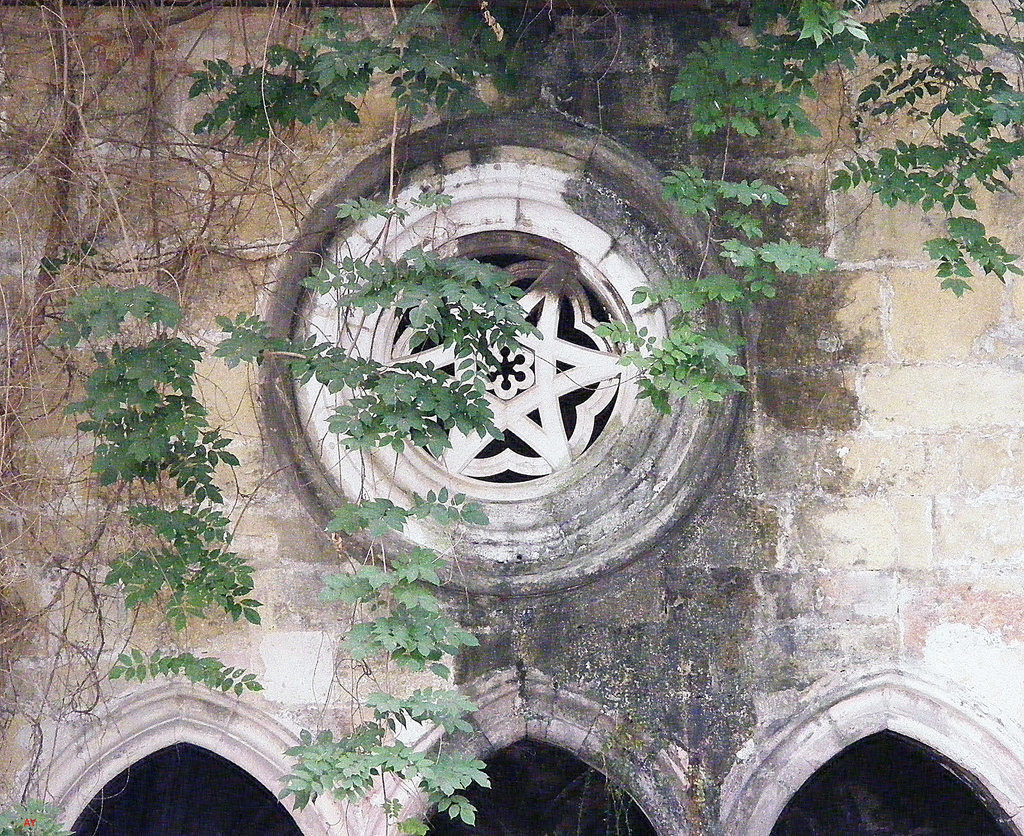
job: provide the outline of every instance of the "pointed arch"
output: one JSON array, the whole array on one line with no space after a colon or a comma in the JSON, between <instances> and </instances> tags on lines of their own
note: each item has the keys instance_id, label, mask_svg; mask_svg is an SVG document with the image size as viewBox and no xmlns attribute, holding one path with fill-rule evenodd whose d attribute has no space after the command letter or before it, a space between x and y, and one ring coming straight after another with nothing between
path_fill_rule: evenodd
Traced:
<instances>
[{"instance_id":1,"label":"pointed arch","mask_svg":"<svg viewBox=\"0 0 1024 836\"><path fill-rule=\"evenodd\" d=\"M230 761L202 747L189 743L175 743L137 761L105 785L80 814L73 829L76 836L114 836L131 833L141 836L163 836L167 834L190 834L194 836L302 836L293 816L267 787Z\"/></svg>"},{"instance_id":2,"label":"pointed arch","mask_svg":"<svg viewBox=\"0 0 1024 836\"><path fill-rule=\"evenodd\" d=\"M292 764L283 752L297 742L297 732L244 701L185 683L161 683L149 689L126 696L55 751L48 772L46 794L63 810L69 826L103 788L137 761L180 742L204 748L235 765L274 793ZM338 832L337 825L343 819L338 809L326 800L291 814L305 836L325 836Z\"/></svg>"},{"instance_id":3,"label":"pointed arch","mask_svg":"<svg viewBox=\"0 0 1024 836\"><path fill-rule=\"evenodd\" d=\"M787 803L813 773L848 746L874 733L890 731L923 744L975 779L1005 815L1014 834L1024 833L1024 764L1019 753L1024 753L1024 736L1019 729L1013 728L951 687L899 670L861 673L840 682L823 682L809 691L791 720L778 730L753 740L740 756L724 782L720 815L723 832L743 836L768 836Z\"/></svg>"},{"instance_id":4,"label":"pointed arch","mask_svg":"<svg viewBox=\"0 0 1024 836\"><path fill-rule=\"evenodd\" d=\"M656 836L652 826L636 802L606 777L602 771L586 764L580 758L561 747L528 738L524 738L487 756L485 770L490 782L489 788L469 787L465 794L476 809L476 824L471 827L442 813L433 813L428 820L430 836L470 836L477 833L572 834L579 836L608 836L612 834L628 834L632 836Z\"/></svg>"},{"instance_id":5,"label":"pointed arch","mask_svg":"<svg viewBox=\"0 0 1024 836\"><path fill-rule=\"evenodd\" d=\"M1008 836L1009 830L1001 811L975 779L946 758L917 741L891 731L884 731L869 735L851 744L816 771L792 797L773 827L772 836L805 836L825 832L841 832L845 834L928 834L932 836Z\"/></svg>"},{"instance_id":6,"label":"pointed arch","mask_svg":"<svg viewBox=\"0 0 1024 836\"><path fill-rule=\"evenodd\" d=\"M533 671L503 670L461 688L479 706L470 718L475 732L446 739L444 745L483 759L524 739L550 744L564 750L605 775L613 783L627 792L660 836L686 836L694 831L694 818L688 793L687 754L681 749L663 750L646 757L647 743L623 733L626 728L621 719L592 700L555 684L550 678ZM378 799L349 809L349 830L373 836L385 836L389 831ZM410 815L419 816L427 814L425 799L407 786L391 785L388 798L399 798ZM429 749L441 743L442 732L435 728L417 741L417 748Z\"/></svg>"}]
</instances>

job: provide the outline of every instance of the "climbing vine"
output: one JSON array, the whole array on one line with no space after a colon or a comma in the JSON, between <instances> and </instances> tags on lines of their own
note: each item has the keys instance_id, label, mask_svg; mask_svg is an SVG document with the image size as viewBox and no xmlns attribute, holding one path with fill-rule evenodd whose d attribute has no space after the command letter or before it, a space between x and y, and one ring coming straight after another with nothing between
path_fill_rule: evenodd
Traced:
<instances>
[{"instance_id":1,"label":"climbing vine","mask_svg":"<svg viewBox=\"0 0 1024 836\"><path fill-rule=\"evenodd\" d=\"M1024 18L1022 7L1011 1L1003 13L1000 32L987 29L964 0L932 0L904 3L882 17L858 23L835 8L816 0L795 6L773 2L753 4L754 44L715 39L702 44L682 67L672 95L691 104L693 134L702 137L722 136L761 137L774 121L802 135L821 135L804 105L817 96L820 79L830 71L846 71L852 87L852 108L847 120L855 140L829 186L843 192L863 185L887 207L914 206L943 213L947 234L925 242L927 254L936 261L942 287L959 296L971 289L968 280L978 273L1004 280L1007 273L1021 274L1017 256L1008 252L976 216L978 191L1008 191L1015 163L1024 155L1024 142L1019 133L1024 104L1020 83L1022 46L1016 33ZM875 138L892 134L887 128L900 119L925 138L919 142L900 139L888 146ZM737 266L748 267L752 257L745 250ZM723 255L737 264L734 246Z\"/></svg>"},{"instance_id":2,"label":"climbing vine","mask_svg":"<svg viewBox=\"0 0 1024 836\"><path fill-rule=\"evenodd\" d=\"M457 358L454 376L417 363L382 365L320 340L274 338L265 322L247 311L216 320L225 336L213 350L185 331L176 282L195 265L208 224L170 253L160 249L169 237L155 219L150 251L124 259L102 249L98 228L81 235L72 229L68 169L90 123L84 114L102 95L89 72L71 72L67 31L58 29L60 92L55 136L48 151L56 206L36 270L41 295L26 310L7 372L0 455L5 472L13 472L14 411L29 389L16 378L36 351L46 351L84 390L68 408L95 443L91 468L106 508L117 511L130 545L105 562L102 581L130 610L162 609L180 642L149 653L125 643L105 664L104 675L136 681L169 674L235 694L262 688L254 674L187 650L187 627L195 619L220 617L260 624L253 569L232 547L232 516L219 485L239 460L196 392L197 368L212 357L236 364L284 363L296 380L352 393L330 418L330 428L350 450L417 445L439 456L453 430L498 434L482 391L498 352L530 331L509 278L496 267L416 249L389 260L326 263L304 285L352 310L399 309L414 330L413 345L451 345ZM751 38L713 39L696 48L680 69L670 96L686 105L691 135L710 148L705 164L680 166L663 179L664 195L705 229L704 258L693 273L638 291L635 303L661 303L673 311L670 332L662 341L625 323L602 326L603 333L620 343L646 397L663 412L680 398L716 401L744 388L741 335L708 327L700 313L713 305L742 312L775 294L779 276L812 274L835 265L818 251L779 234L776 217L792 200L771 178L734 175L738 152L782 129L807 137L821 132L806 108L827 73L842 72L852 93L848 124L854 142L840 151L831 189L866 189L885 205L941 213L945 233L924 244L943 287L961 296L977 274L1003 280L1022 271L1017 260L979 219L978 193L1007 191L1024 146L1019 130L1024 104L1019 82L1021 9L1010 3L1000 33L985 27L964 0L919 0L885 14L821 0L782 4L771 0L750 7ZM365 98L384 88L393 105L392 149L415 118L478 110L481 81L505 90L515 73L515 20L507 13L466 14L454 22L431 4L393 17L382 36L359 35L336 15L325 14L301 42L273 44L262 63L236 66L214 57L191 77L192 97L214 97L194 130L214 147L268 148L296 124L322 129L361 123ZM444 558L425 548L394 554L383 543L414 519L484 524L480 509L458 494L441 491L413 497L408 508L372 495L334 510L328 532L364 538L366 550L351 570L327 578L324 600L364 613L348 635L352 663L430 674L451 684L450 657L476 640L446 615L436 595ZM439 808L472 824L474 812L458 790L486 780L481 763L442 751L420 751L403 742L402 730L419 722L463 732L472 703L449 689L424 687L402 697L383 687L362 699L367 716L350 731L308 730L290 753L297 761L284 790L300 808L326 793L349 801L373 792L388 775L416 782ZM52 810L31 801L0 818L0 834L59 832ZM400 224L405 210L394 205L394 171L391 194L339 204L336 216L347 223L377 217ZM875 139L902 121L917 126L917 137L886 144ZM62 324L41 349L54 300L64 300ZM444 196L424 194L423 206L443 205ZM401 819L400 805L386 797L388 815ZM100 160L94 179L111 180Z\"/></svg>"},{"instance_id":3,"label":"climbing vine","mask_svg":"<svg viewBox=\"0 0 1024 836\"><path fill-rule=\"evenodd\" d=\"M138 484L147 500L122 507L136 546L112 559L104 583L120 591L129 610L158 606L176 632L215 611L259 625L261 603L253 597L253 568L232 550L231 523L214 473L240 465L227 436L208 424L208 412L195 395L197 366L207 350L177 333L183 314L175 299L142 286L119 288L103 285L74 295L49 346L59 352L88 350L90 372L84 384L85 398L67 406L67 412L86 416L77 426L95 439L91 466L100 486L114 486L128 494ZM453 348L458 361L454 378L416 362L389 366L348 355L330 342L272 339L264 322L249 314L217 320L227 335L213 353L230 364L284 361L298 380L316 379L333 392L344 388L354 395L333 414L329 428L351 449L412 444L440 453L454 428L498 434L483 396L486 375L499 361L494 353L532 330L504 273L488 265L417 250L390 262L367 263L350 259L325 267L306 280L307 287L336 293L341 308L371 311L385 304L407 311L417 344L430 340ZM394 556L379 543L386 532L403 529L408 518L485 523L482 513L462 496L443 491L415 497L409 509L375 497L337 509L327 531L370 535L365 561L350 573L328 577L324 600L369 608L371 619L350 629L349 646L353 663L364 667L382 656L388 665L450 681L453 673L443 660L476 640L443 612L436 596L442 557L425 548ZM373 716L339 737L331 729L304 733L290 753L298 762L284 789L300 809L326 792L342 800L358 800L394 777L412 781L437 808L472 824L474 809L457 791L472 782L487 784L481 762L444 751L420 751L401 741L397 733L410 723L432 723L448 731L469 729L462 716L474 707L466 698L446 689L420 688L402 699L389 690L368 694L363 703ZM333 109L321 122L359 118L346 96L365 92L378 68L394 74L396 105L418 115L428 105L447 107L472 105L469 86L460 73L418 72L451 46L437 16L417 12L395 26L391 37L405 39L401 47L370 49L367 39L351 45L333 16L322 19L318 35L305 44L308 71L330 35L334 62L343 61L340 50L370 56L349 80L321 90ZM146 653L136 648L120 653L108 676L137 681L178 674L203 685L238 694L262 688L254 674L187 651ZM398 217L402 210L388 203L359 202L338 207L339 217ZM227 109L241 141L267 136L234 104ZM193 86L193 96L225 85L213 75L226 65L210 63ZM248 85L233 82L225 101L245 101ZM401 803L388 797L384 806L391 820L402 819ZM195 129L210 130L221 117L216 107ZM405 832L423 831L417 822L402 822ZM441 203L444 196L423 196L422 202Z\"/></svg>"}]
</instances>

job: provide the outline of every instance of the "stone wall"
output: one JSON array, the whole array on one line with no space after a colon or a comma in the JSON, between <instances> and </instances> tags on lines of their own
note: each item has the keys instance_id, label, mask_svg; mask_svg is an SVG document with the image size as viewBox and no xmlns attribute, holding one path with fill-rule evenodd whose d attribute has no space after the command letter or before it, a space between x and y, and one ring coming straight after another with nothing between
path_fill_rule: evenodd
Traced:
<instances>
[{"instance_id":1,"label":"stone wall","mask_svg":"<svg viewBox=\"0 0 1024 836\"><path fill-rule=\"evenodd\" d=\"M839 263L834 273L784 282L777 297L744 318L750 391L735 403L697 498L630 559L539 588L448 589L449 604L482 643L457 661L460 683L481 697L480 735L461 742L481 754L528 734L573 750L628 788L661 833L767 834L791 794L823 762L865 734L890 728L929 745L976 778L1012 818L1024 802L1024 645L1018 613L1024 602L1024 369L1024 281L979 279L963 300L942 292L920 245L935 233L931 217L885 210L862 194L828 194L825 187L848 142L839 121L846 94L838 80L817 105L829 128L820 140L747 145L738 157L743 168L786 187L800 207L786 231L823 249ZM248 8L203 13L170 25L112 10L68 11L69 30L84 66L68 62L84 94L70 112L55 106L48 38L56 31L40 9L22 8L0 23L6 73L0 80L0 131L6 199L0 207L7 334L18 336L38 294L56 293L36 267L54 240L92 233L122 259L123 270L182 294L191 333L216 340L213 316L273 307L294 241L329 195L345 194L392 127L387 103L371 97L360 127L291 132L250 150L190 136L200 104L187 100L188 74L204 57L257 57L268 38L297 37L307 19ZM347 615L317 603L320 578L356 549L328 542L275 420L255 374L210 360L203 367L203 396L218 422L240 440L242 482L231 486L236 545L255 565L265 621L260 628L215 621L189 632L192 645L259 674L267 690L216 706L181 685L92 682L101 626L106 665L130 627L102 589L103 623L89 616L88 595L55 569L78 555L102 564L87 542L106 496L85 475L87 445L60 411L68 395L52 357L38 353L21 402L18 492L5 519L3 618L19 609L39 616L7 653L8 710L1 783L65 802L71 819L105 780L174 735L235 758L268 783L287 766L276 745L303 724L348 727L359 713L338 646ZM604 145L633 160L662 171L707 154L686 132L686 104L668 101L678 59L717 27L706 12L545 15L533 23L522 88L494 105L504 116ZM1013 194L987 200L984 219L1011 250L1024 250L1024 232ZM62 135L71 141L75 171L70 198L47 180ZM144 616L130 626L137 644L159 647L169 639L156 617ZM340 814L324 805L298 821L309 832L338 832ZM347 10L354 25L380 28L387 12ZM526 129L503 144L530 149L536 135ZM101 548L117 548L119 529L112 521ZM378 827L348 812L355 833ZM107 717L134 717L125 732ZM78 652L56 647L71 634Z\"/></svg>"}]
</instances>

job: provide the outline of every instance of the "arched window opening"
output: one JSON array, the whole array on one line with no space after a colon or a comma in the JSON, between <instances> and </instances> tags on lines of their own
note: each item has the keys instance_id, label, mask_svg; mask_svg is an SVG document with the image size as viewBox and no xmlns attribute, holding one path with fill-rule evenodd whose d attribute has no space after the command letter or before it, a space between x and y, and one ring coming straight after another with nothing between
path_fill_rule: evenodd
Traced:
<instances>
[{"instance_id":1,"label":"arched window opening","mask_svg":"<svg viewBox=\"0 0 1024 836\"><path fill-rule=\"evenodd\" d=\"M656 836L655 831L641 810L625 791L609 782L603 774L563 749L531 740L521 740L495 753L486 760L486 771L491 783L491 789L475 787L465 793L477 808L476 824L472 827L452 820L445 814L435 814L429 821L429 836L482 836L492 834L507 836Z\"/></svg>"},{"instance_id":2,"label":"arched window opening","mask_svg":"<svg viewBox=\"0 0 1024 836\"><path fill-rule=\"evenodd\" d=\"M1012 833L996 804L978 782L950 761L924 745L893 732L880 732L859 740L831 759L809 778L788 803L771 832L771 836L960 836L1008 836Z\"/></svg>"},{"instance_id":3,"label":"arched window opening","mask_svg":"<svg viewBox=\"0 0 1024 836\"><path fill-rule=\"evenodd\" d=\"M246 772L225 759L201 747L186 743L179 743L160 750L140 760L108 782L82 812L74 826L75 836L250 836L301 836L301 832L286 809L267 788Z\"/></svg>"}]
</instances>

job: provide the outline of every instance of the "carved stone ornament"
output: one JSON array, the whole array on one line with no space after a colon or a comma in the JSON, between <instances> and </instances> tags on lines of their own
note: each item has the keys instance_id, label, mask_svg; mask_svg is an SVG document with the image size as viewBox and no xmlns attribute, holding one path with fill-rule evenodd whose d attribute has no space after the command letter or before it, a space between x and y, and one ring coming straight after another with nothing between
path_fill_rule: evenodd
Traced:
<instances>
[{"instance_id":1,"label":"carved stone ornament","mask_svg":"<svg viewBox=\"0 0 1024 836\"><path fill-rule=\"evenodd\" d=\"M505 269L523 292L520 302L537 332L492 358L485 394L503 439L452 432L450 449L437 456L419 450L349 451L327 430L331 413L348 393L331 393L314 381L291 389L291 424L274 411L269 422L285 429L300 475L322 508L345 497L386 497L397 503L442 487L483 504L488 526L465 526L451 534L422 524L405 532L412 541L441 549L451 556L451 583L479 590L521 592L570 584L636 557L641 547L685 517L720 462L734 414L734 402L712 407L681 403L671 416L660 416L638 393L634 369L620 363L621 350L599 332L603 323L632 322L656 336L665 332L667 313L656 306L633 304L635 291L685 267L691 230L661 200L656 174L601 139L585 156L555 149L555 136L533 133L546 147L492 145L475 157L460 150L437 155L425 139L411 154L423 154L420 167L409 167L397 202L410 213L401 222L377 218L338 229L324 239L322 257L329 259L395 257L415 246L480 260ZM471 360L433 343L413 345L411 324L396 312L340 314L335 296L296 292L290 333L330 340L356 354L384 363L416 361L457 376ZM423 207L412 202L425 191L452 197L449 207ZM274 378L264 400L271 409L288 406ZM487 123L470 126L460 141L474 142ZM310 266L296 257L289 267L293 276ZM654 188L637 188L645 176Z\"/></svg>"}]
</instances>

